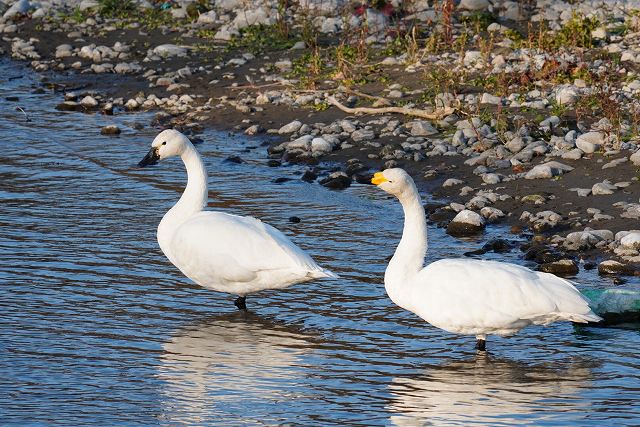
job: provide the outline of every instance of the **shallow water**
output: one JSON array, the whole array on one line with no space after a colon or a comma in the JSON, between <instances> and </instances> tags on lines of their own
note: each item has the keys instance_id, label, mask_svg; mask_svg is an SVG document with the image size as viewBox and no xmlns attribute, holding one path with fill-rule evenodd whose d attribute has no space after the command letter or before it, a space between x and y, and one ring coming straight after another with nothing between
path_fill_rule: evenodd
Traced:
<instances>
[{"instance_id":1,"label":"shallow water","mask_svg":"<svg viewBox=\"0 0 640 427\"><path fill-rule=\"evenodd\" d=\"M266 168L263 147L256 141L209 130L199 146L210 173L210 208L256 216L281 229L323 265L341 274L341 279L296 285L284 291L264 292L247 298L250 314L237 313L230 295L211 292L190 283L162 256L155 239L155 229L164 212L177 200L185 182L185 172L178 158L145 170L134 166L145 155L156 129L133 130L133 122L148 123L150 116L121 114L113 117L54 111L59 94L30 94L38 80L22 66L0 61L0 140L3 148L0 160L0 202L0 423L4 425L273 425L284 424L311 425L493 425L636 425L640 423L640 363L637 357L640 339L639 329L575 328L567 324L528 328L511 339L489 338L490 354L482 356L475 354L473 338L455 336L434 328L390 303L381 284L385 265L400 236L402 215L399 205L370 186L356 186L339 193L299 181L300 167ZM429 261L480 247L481 241L459 241L431 227ZM608 285L592 273L582 273L576 280L584 287ZM113 122L125 131L120 137L99 136L99 127ZM223 161L228 155L239 155L248 162L240 165ZM517 253L489 256L521 263ZM27 110L32 122L14 109L19 105ZM292 214L303 219L296 225L287 220ZM275 185L277 177L288 177L294 180ZM496 227L486 233L499 236L505 232ZM18 103L4 100L9 96L20 96Z\"/></svg>"}]
</instances>

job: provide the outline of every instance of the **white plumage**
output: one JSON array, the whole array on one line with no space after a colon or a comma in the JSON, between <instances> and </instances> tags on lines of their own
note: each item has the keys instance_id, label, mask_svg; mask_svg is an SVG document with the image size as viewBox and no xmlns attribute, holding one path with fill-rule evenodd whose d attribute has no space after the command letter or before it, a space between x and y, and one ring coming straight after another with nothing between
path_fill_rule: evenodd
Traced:
<instances>
[{"instance_id":1,"label":"white plumage","mask_svg":"<svg viewBox=\"0 0 640 427\"><path fill-rule=\"evenodd\" d=\"M544 325L561 320L584 323L602 320L589 308L588 302L569 281L547 273L538 272L510 263L469 259L446 259L433 262L424 268L424 258L427 247L427 234L425 214L414 182L404 170L396 168L376 173L371 181L385 191L396 196L403 206L405 221L402 239L385 273L385 288L392 301L401 307L414 313L438 328L454 333L475 335L478 340L478 348L484 349L486 334L509 336L529 325Z\"/></svg>"},{"instance_id":2,"label":"white plumage","mask_svg":"<svg viewBox=\"0 0 640 427\"><path fill-rule=\"evenodd\" d=\"M188 178L187 186L181 198L164 216L158 227L158 242L164 254L182 273L201 286L218 291L240 295L235 304L240 308L246 308L244 297L248 294L267 289L276 289L318 278L336 277L336 275L318 266L311 258L277 229L254 218L203 210L208 198L207 174L200 156L189 140L176 130L165 130L154 139L151 150L139 165L144 166L172 156L180 156L187 168Z\"/></svg>"}]
</instances>

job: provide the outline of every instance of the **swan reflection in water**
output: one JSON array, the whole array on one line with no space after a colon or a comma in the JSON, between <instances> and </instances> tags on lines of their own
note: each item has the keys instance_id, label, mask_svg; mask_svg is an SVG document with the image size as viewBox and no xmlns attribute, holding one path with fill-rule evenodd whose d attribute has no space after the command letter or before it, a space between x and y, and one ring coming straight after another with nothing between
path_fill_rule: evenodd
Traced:
<instances>
[{"instance_id":1,"label":"swan reflection in water","mask_svg":"<svg viewBox=\"0 0 640 427\"><path fill-rule=\"evenodd\" d=\"M163 381L163 419L171 423L199 424L218 420L250 420L253 414L265 422L264 413L271 414L277 422L277 414L271 408L302 397L304 390L304 366L302 356L312 351L313 338L287 327L275 324L250 313L237 312L230 315L220 316L178 331L171 340L163 345L164 352L160 359L158 377Z\"/></svg>"},{"instance_id":2,"label":"swan reflection in water","mask_svg":"<svg viewBox=\"0 0 640 427\"><path fill-rule=\"evenodd\" d=\"M395 413L390 419L392 424L400 426L435 425L467 425L474 424L503 425L538 420L546 408L556 406L554 412L558 414L557 407L563 407L568 419L575 419L585 415L588 409L588 401L580 401L579 392L588 387L592 377L593 362L580 361L562 361L533 366L509 360L477 355L475 359L458 361L430 368L419 374L394 378L390 386L391 395L390 412Z\"/></svg>"}]
</instances>

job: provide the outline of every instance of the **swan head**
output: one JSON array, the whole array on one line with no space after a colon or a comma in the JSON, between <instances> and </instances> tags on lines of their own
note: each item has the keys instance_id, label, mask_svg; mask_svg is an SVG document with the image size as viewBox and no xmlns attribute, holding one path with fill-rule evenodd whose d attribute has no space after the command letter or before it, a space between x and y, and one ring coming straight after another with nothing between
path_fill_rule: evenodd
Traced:
<instances>
[{"instance_id":1,"label":"swan head","mask_svg":"<svg viewBox=\"0 0 640 427\"><path fill-rule=\"evenodd\" d=\"M371 180L371 183L376 185L384 191L397 197L401 197L405 193L410 190L415 190L415 185L413 180L407 172L400 168L390 168L392 169L387 169L381 172L376 172Z\"/></svg>"},{"instance_id":2,"label":"swan head","mask_svg":"<svg viewBox=\"0 0 640 427\"><path fill-rule=\"evenodd\" d=\"M159 161L174 156L179 156L192 144L187 137L178 131L173 129L167 129L158 134L153 141L151 145L151 149L143 159L139 162L138 166L142 167L155 164Z\"/></svg>"}]
</instances>

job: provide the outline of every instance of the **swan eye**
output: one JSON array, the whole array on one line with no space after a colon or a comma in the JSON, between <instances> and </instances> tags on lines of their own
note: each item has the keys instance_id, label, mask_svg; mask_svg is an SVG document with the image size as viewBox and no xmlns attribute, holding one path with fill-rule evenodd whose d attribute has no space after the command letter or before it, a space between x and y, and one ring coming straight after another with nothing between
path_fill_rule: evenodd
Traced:
<instances>
[{"instance_id":1,"label":"swan eye","mask_svg":"<svg viewBox=\"0 0 640 427\"><path fill-rule=\"evenodd\" d=\"M162 142L161 146L162 145L166 145L166 141Z\"/></svg>"}]
</instances>

